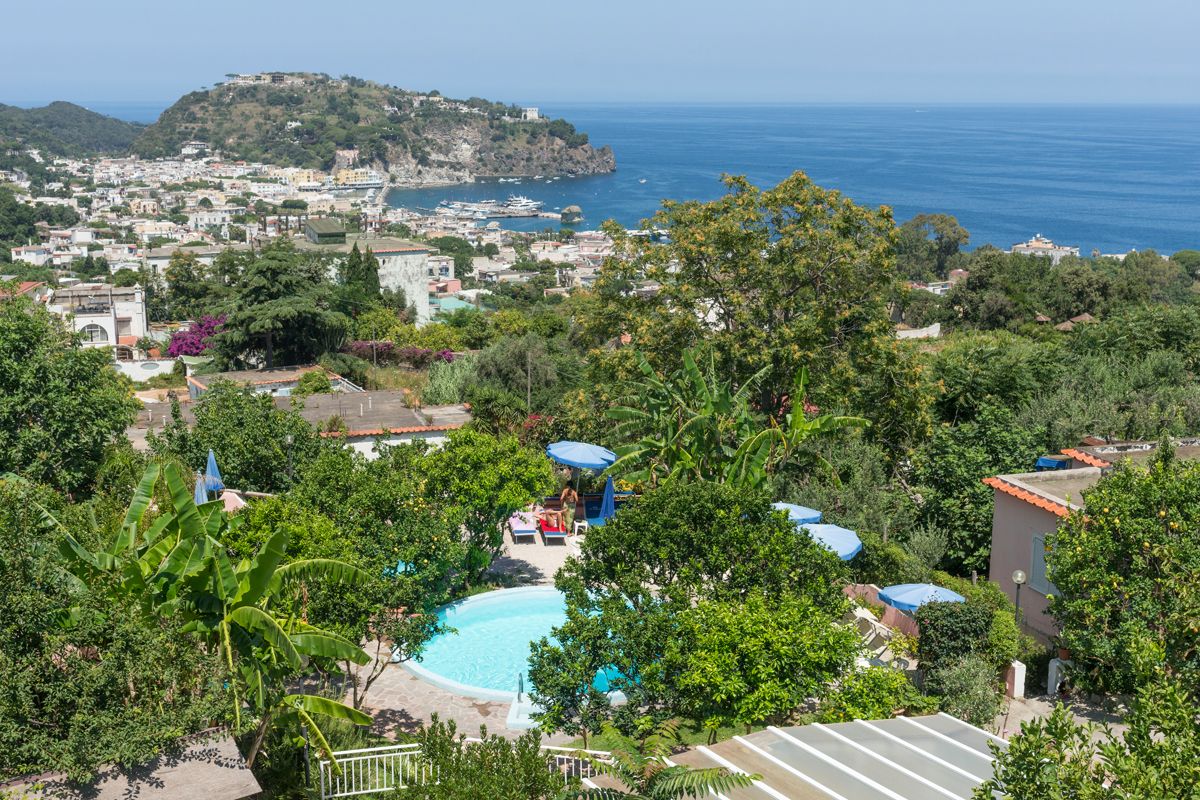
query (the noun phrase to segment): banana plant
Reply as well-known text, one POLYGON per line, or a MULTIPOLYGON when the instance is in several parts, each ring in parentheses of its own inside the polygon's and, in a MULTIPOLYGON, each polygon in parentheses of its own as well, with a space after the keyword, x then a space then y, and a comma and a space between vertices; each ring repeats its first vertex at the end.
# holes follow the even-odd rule
POLYGON ((727 469, 725 478, 727 482, 761 488, 771 467, 804 460, 821 468, 837 479, 836 470, 822 455, 802 448, 805 443, 843 429, 868 427, 871 423, 864 418, 829 414, 809 416, 805 413, 804 402, 808 381, 808 370, 804 366, 796 375, 791 397, 792 403, 782 425, 773 424, 742 441, 727 469))
MULTIPOLYGON (((143 475, 116 536, 107 547, 91 552, 61 525, 61 547, 68 569, 82 582, 137 600, 148 615, 182 619, 184 628, 222 656, 229 678, 236 729, 240 730, 243 705, 247 705, 260 720, 247 762, 252 765, 271 723, 303 722, 313 731, 318 747, 332 758, 313 714, 369 725, 370 717, 344 704, 317 696, 285 693, 285 685, 310 661, 368 663, 370 657, 356 644, 284 612, 298 587, 317 579, 357 585, 368 576, 347 563, 328 559, 312 559, 283 563, 288 541, 287 531, 277 530, 252 558, 233 563, 221 541, 239 521, 227 515, 220 500, 197 506, 177 467, 171 463, 161 469, 167 502, 161 514, 147 521, 160 475, 160 467, 153 463, 143 475)), ((59 524, 45 509, 41 510, 48 524, 59 524)))
POLYGON ((803 405, 808 379, 806 368, 797 373, 792 394, 793 404, 782 423, 758 418, 750 408, 750 397, 768 372, 766 367, 735 389, 731 380, 720 379, 712 352, 702 370, 692 350, 684 350, 681 367, 669 376, 660 376, 640 353, 636 364, 642 375, 606 414, 617 422, 613 437, 625 441, 614 449, 618 457, 608 472, 652 485, 671 480, 712 480, 747 488, 762 488, 771 474, 785 464, 807 459, 831 469, 826 461, 802 448, 809 440, 849 427, 862 427, 869 423, 863 418, 833 415, 806 416, 803 405))

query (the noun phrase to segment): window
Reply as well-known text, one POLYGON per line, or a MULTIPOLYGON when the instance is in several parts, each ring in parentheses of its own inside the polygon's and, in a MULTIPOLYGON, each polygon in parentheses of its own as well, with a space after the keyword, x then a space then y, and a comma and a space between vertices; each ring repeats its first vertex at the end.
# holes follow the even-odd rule
POLYGON ((1046 559, 1047 547, 1044 536, 1032 536, 1031 561, 1028 583, 1032 589, 1044 595, 1058 594, 1058 589, 1047 579, 1046 559))
POLYGON ((104 328, 96 324, 89 324, 80 329, 84 342, 93 343, 104 343, 108 342, 108 335, 104 328))

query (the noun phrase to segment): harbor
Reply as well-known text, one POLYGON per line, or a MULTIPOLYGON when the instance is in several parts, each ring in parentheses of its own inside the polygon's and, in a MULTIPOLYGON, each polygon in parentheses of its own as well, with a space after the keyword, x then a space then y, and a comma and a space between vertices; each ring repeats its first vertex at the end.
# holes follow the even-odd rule
POLYGON ((489 220, 511 218, 536 218, 561 221, 562 215, 557 211, 544 211, 542 202, 522 196, 510 195, 505 201, 493 200, 471 201, 443 200, 436 209, 416 209, 428 213, 449 216, 462 220, 489 220))

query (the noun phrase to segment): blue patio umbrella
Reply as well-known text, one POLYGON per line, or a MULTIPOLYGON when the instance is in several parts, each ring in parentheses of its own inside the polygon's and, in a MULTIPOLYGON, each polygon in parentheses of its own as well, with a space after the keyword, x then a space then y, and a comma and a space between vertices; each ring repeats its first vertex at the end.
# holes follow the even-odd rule
POLYGON ((205 488, 205 477, 199 472, 197 472, 193 498, 196 505, 200 505, 208 502, 207 492, 205 488))
POLYGON ((586 443, 571 441, 560 441, 548 445, 546 449, 547 456, 555 462, 576 468, 599 470, 605 469, 615 462, 617 456, 612 451, 600 446, 586 443))
POLYGON ((833 552, 842 560, 850 560, 862 550, 862 542, 854 531, 832 524, 806 524, 797 526, 806 530, 815 541, 833 552))
POLYGON ((214 451, 210 449, 208 455, 204 478, 206 489, 210 491, 219 491, 226 488, 217 465, 214 451))
POLYGON ((902 611, 913 612, 926 603, 931 602, 965 602, 965 597, 951 590, 931 584, 920 583, 918 584, 905 584, 890 586, 880 590, 878 596, 880 600, 902 611))
POLYGON ((607 479, 604 490, 599 511, 598 520, 597 524, 602 524, 609 519, 615 514, 615 488, 611 474, 607 479))
POLYGON ((789 503, 781 502, 776 502, 771 505, 774 509, 787 512, 789 520, 799 525, 820 523, 822 519, 822 512, 806 507, 789 503))

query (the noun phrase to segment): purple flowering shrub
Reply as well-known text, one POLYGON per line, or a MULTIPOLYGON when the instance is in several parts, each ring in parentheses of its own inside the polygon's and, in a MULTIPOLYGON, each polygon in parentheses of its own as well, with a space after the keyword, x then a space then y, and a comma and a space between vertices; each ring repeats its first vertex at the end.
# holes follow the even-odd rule
POLYGON ((211 345, 211 337, 218 333, 225 320, 225 315, 217 316, 205 315, 195 322, 185 331, 177 331, 173 334, 168 346, 167 355, 172 358, 184 355, 191 356, 202 355, 211 345))

